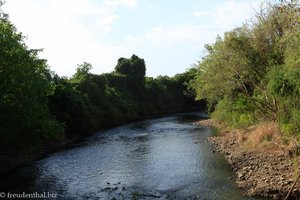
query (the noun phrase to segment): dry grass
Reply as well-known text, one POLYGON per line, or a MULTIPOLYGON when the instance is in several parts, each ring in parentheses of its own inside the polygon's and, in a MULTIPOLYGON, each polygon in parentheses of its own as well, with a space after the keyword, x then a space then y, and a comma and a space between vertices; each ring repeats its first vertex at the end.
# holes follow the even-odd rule
POLYGON ((203 120, 197 123, 198 125, 206 127, 216 127, 222 130, 219 134, 225 136, 230 137, 229 138, 233 136, 236 140, 240 148, 247 151, 247 150, 270 151, 282 152, 286 154, 290 152, 298 151, 299 156, 300 154, 300 142, 293 138, 285 138, 281 133, 280 129, 279 124, 273 121, 267 122, 263 122, 257 125, 252 126, 245 129, 235 129, 226 127, 225 125, 216 121, 212 119, 206 119, 208 120, 203 120))
POLYGON ((221 128, 221 123, 218 122, 218 121, 211 119, 204 119, 206 120, 202 120, 196 123, 197 125, 205 127, 212 127, 221 128))
POLYGON ((251 127, 246 130, 238 132, 238 139, 240 143, 247 147, 253 148, 253 147, 257 148, 270 149, 275 149, 273 148, 279 149, 281 146, 280 128, 276 122, 265 122, 258 125, 251 127))
POLYGON ((258 125, 254 130, 250 131, 248 139, 248 141, 252 142, 254 144, 259 144, 265 141, 271 141, 275 139, 279 139, 280 135, 280 130, 278 124, 274 122, 266 122, 268 123, 263 123, 258 125))
POLYGON ((242 149, 248 151, 248 150, 255 151, 263 151, 283 153, 290 157, 300 157, 300 145, 299 141, 295 138, 292 137, 286 138, 284 142, 284 137, 281 132, 278 123, 274 122, 264 122, 257 125, 241 130, 236 130, 235 132, 239 146, 242 149))

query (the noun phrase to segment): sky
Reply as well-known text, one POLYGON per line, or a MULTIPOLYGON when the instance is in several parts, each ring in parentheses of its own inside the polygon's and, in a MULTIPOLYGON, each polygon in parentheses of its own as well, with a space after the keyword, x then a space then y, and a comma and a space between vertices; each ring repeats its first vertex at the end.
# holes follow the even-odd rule
POLYGON ((145 75, 155 77, 159 75, 166 75, 171 76, 183 72, 201 59, 204 54, 204 44, 213 43, 218 35, 222 36, 224 32, 229 31, 241 25, 248 20, 259 10, 262 0, 7 0, 2 10, 9 14, 10 19, 21 33, 28 37, 25 41, 28 47, 34 49, 43 49, 39 56, 48 60, 48 64, 51 70, 62 76, 72 76, 75 72, 78 64, 85 62, 91 63, 93 67, 91 73, 99 74, 113 71, 120 57, 130 58, 134 54, 145 60, 147 70, 145 75))

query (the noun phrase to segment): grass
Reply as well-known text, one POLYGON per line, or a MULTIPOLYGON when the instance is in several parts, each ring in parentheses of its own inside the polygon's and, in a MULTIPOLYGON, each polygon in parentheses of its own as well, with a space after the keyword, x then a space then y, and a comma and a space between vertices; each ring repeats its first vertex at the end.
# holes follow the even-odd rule
POLYGON ((278 124, 275 122, 266 122, 255 126, 251 131, 247 133, 246 138, 247 142, 255 146, 259 146, 261 145, 265 146, 266 145, 270 145, 270 143, 275 145, 279 143, 280 141, 280 130, 278 124))
POLYGON ((236 129, 233 131, 229 131, 231 132, 235 132, 237 135, 237 140, 241 148, 245 149, 245 150, 249 149, 254 150, 260 150, 264 151, 266 150, 270 151, 271 150, 273 151, 282 150, 283 144, 283 142, 281 136, 280 129, 278 123, 274 122, 264 122, 257 125, 254 125, 244 129, 236 129))

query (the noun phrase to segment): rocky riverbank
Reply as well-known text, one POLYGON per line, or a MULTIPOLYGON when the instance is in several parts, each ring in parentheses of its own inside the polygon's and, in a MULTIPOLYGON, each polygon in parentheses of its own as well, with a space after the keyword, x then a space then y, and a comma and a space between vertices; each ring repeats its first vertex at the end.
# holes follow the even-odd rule
MULTIPOLYGON (((261 145, 251 145, 248 140, 242 137, 241 134, 246 135, 251 135, 253 131, 248 133, 245 131, 241 133, 232 130, 228 131, 221 132, 218 137, 209 137, 207 140, 217 151, 223 153, 225 156, 236 175, 235 179, 238 186, 245 190, 245 195, 270 199, 284 199, 291 189, 291 193, 288 199, 300 199, 300 180, 296 181, 300 168, 300 164, 299 157, 291 156, 288 151, 284 150, 281 145, 273 141, 269 141, 270 145, 273 142, 274 144, 270 146, 267 142, 261 148, 261 145), (294 185, 293 189, 290 188, 294 185)), ((211 120, 205 120, 198 123, 199 126, 218 126, 221 125, 211 120)))

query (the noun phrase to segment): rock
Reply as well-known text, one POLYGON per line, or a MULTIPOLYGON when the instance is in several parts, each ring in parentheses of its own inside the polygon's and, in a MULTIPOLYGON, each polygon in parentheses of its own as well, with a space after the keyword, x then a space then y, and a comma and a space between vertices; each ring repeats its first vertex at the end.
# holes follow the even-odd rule
MULTIPOLYGON (((223 136, 217 137, 211 137, 206 140, 214 147, 213 153, 215 151, 223 153, 230 166, 236 175, 236 182, 238 186, 244 189, 247 195, 254 196, 258 198, 273 199, 284 199, 285 196, 293 183, 293 179, 295 175, 295 170, 293 166, 293 161, 288 158, 280 152, 273 151, 263 152, 256 149, 243 149, 238 140, 236 134, 227 133, 223 136)), ((291 197, 300 197, 300 181, 299 181, 292 192, 291 197)))
POLYGON ((118 187, 114 187, 116 188, 112 188, 112 191, 118 190, 118 187))
POLYGON ((110 191, 111 189, 111 187, 105 187, 105 188, 100 191, 110 191))
POLYGON ((245 179, 244 174, 240 173, 238 175, 238 180, 244 180, 245 179))

